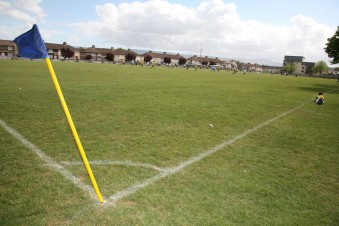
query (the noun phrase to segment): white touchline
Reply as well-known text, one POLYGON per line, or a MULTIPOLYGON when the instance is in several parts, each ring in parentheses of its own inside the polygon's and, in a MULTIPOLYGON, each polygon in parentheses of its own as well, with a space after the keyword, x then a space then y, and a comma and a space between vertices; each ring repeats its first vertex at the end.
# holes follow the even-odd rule
POLYGON ((308 102, 302 104, 297 107, 292 109, 262 123, 251 129, 247 130, 239 135, 214 147, 214 148, 207 150, 196 156, 191 158, 175 167, 170 168, 163 172, 142 182, 137 183, 125 189, 120 191, 109 197, 104 204, 114 204, 123 198, 132 194, 156 182, 161 179, 177 173, 189 166, 219 151, 241 139, 247 136, 252 133, 256 132, 259 129, 277 120, 301 108, 311 101, 306 101, 308 102))
POLYGON ((47 165, 53 169, 58 172, 78 187, 89 194, 91 198, 97 200, 97 198, 96 194, 94 190, 91 186, 88 185, 83 183, 80 179, 76 177, 69 171, 55 161, 36 146, 30 142, 28 140, 15 130, 9 126, 2 120, 0 118, 0 124, 6 131, 12 135, 17 139, 26 147, 33 151, 36 155, 45 162, 47 163, 47 165))

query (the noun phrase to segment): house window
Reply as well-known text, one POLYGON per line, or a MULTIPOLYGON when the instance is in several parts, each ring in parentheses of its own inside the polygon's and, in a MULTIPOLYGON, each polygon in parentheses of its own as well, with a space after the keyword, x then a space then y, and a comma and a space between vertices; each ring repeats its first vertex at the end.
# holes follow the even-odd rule
POLYGON ((8 46, 8 50, 12 51, 13 50, 13 46, 8 46))

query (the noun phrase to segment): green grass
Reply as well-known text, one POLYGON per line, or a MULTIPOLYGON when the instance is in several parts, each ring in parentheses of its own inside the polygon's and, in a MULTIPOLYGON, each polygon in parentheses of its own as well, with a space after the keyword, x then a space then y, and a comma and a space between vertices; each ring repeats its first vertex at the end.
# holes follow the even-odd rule
MULTIPOLYGON (((55 171, 0 126, 1 202, 0 221, 2 225, 204 225, 339 225, 338 174, 339 126, 339 89, 335 80, 260 74, 234 75, 227 71, 213 72, 206 70, 195 70, 137 67, 123 65, 53 62, 54 67, 66 100, 89 160, 126 161, 151 164, 160 167, 174 167, 185 161, 281 114, 304 104, 301 108, 261 128, 220 151, 121 200, 113 206, 101 205, 55 171), (319 91, 328 92, 324 106, 317 106, 311 101, 319 91)), ((60 164, 64 161, 81 161, 79 154, 45 63, 41 61, 0 61, 0 118, 60 164)), ((105 199, 116 193, 159 173, 155 169, 118 165, 91 165, 105 199)), ((83 165, 64 166, 86 183, 90 183, 83 165)))

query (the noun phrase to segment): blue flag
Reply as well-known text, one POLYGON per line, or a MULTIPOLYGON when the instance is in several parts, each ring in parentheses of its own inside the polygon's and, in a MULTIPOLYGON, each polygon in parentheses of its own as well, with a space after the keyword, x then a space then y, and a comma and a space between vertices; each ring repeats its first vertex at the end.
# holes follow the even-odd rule
POLYGON ((46 47, 36 24, 34 24, 31 30, 30 30, 14 39, 14 41, 17 45, 19 50, 19 52, 18 56, 33 59, 39 59, 44 58, 42 59, 48 58, 47 48, 46 47))

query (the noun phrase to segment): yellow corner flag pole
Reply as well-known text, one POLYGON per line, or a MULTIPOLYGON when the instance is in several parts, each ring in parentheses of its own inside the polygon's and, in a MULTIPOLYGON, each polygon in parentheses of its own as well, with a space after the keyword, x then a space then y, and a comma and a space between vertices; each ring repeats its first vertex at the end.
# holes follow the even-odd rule
POLYGON ((78 147, 80 153, 88 173, 95 191, 100 202, 101 203, 105 202, 104 201, 99 188, 96 181, 87 158, 85 152, 83 148, 72 119, 66 103, 62 92, 58 81, 51 62, 49 58, 45 58, 47 64, 52 78, 56 89, 63 108, 72 131, 74 137, 78 147))

